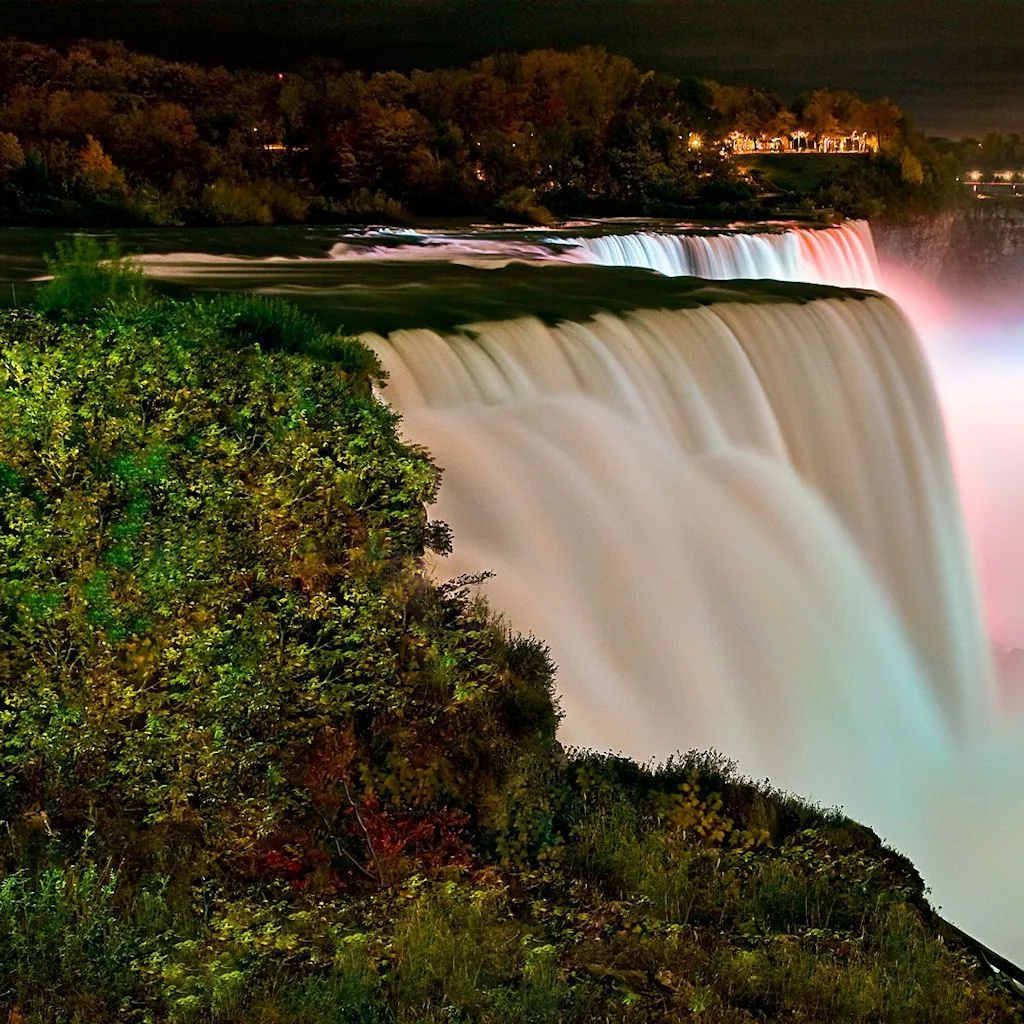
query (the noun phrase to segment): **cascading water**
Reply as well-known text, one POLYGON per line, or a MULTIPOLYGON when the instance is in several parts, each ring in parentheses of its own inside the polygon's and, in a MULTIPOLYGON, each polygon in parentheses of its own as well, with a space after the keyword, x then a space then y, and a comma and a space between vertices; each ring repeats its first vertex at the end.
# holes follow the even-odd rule
MULTIPOLYGON (((427 444, 447 470, 438 513, 456 528, 456 557, 445 574, 491 568, 499 573, 488 592, 511 621, 548 639, 558 661, 567 741, 651 758, 690 746, 715 746, 737 756, 746 771, 845 808, 913 856, 951 917, 1009 956, 1024 956, 1015 865, 1023 836, 1017 782, 1024 780, 1024 759, 992 732, 990 666, 941 425, 919 344, 890 301, 864 297, 788 306, 719 304, 688 312, 644 311, 549 327, 530 319, 475 325, 469 338, 416 329, 370 339, 393 375, 387 397, 405 414, 410 435, 427 444)), ((725 240, 643 236, 585 241, 606 260, 727 276, 788 276, 871 285, 877 282, 869 228, 861 224, 842 231, 771 235, 773 250, 725 240)))
POLYGON ((511 261, 589 263, 598 265, 649 269, 670 277, 687 276, 724 280, 744 278, 808 282, 844 287, 877 288, 875 250, 868 222, 857 221, 830 228, 794 229, 792 225, 757 232, 736 228, 713 233, 675 230, 644 230, 586 236, 530 231, 511 238, 508 233, 417 232, 412 230, 376 229, 350 235, 330 248, 329 259, 345 262, 394 261, 446 261, 484 266, 501 266, 511 261))
POLYGON ((895 308, 879 299, 715 306, 672 312, 644 312, 548 327, 533 319, 474 325, 472 339, 417 329, 369 339, 392 376, 387 398, 407 417, 409 434, 429 445, 448 468, 440 512, 456 529, 459 569, 497 568, 496 603, 517 623, 546 636, 559 660, 569 740, 646 757, 667 755, 682 745, 712 744, 740 753, 753 770, 782 771, 774 753, 802 758, 804 751, 785 726, 763 735, 757 726, 802 690, 819 705, 855 703, 845 714, 892 723, 893 704, 914 690, 957 732, 977 725, 985 713, 986 653, 975 611, 941 427, 915 341, 895 308), (568 537, 576 550, 564 571, 593 579, 570 617, 548 600, 550 560, 568 537), (581 630, 584 637, 601 636, 603 670, 582 669, 559 636, 581 630), (661 593, 634 604, 613 582, 648 579, 661 593), (547 535, 554 550, 538 558, 531 541, 547 535), (635 700, 633 678, 644 680, 647 700, 635 700), (633 566, 627 575, 611 566, 624 558, 633 566))
POLYGON ((862 220, 827 229, 749 233, 742 231, 709 235, 651 232, 576 238, 569 240, 585 252, 590 261, 609 266, 629 266, 653 270, 668 276, 694 276, 715 279, 775 279, 866 288, 876 288, 874 249, 869 225, 862 220))

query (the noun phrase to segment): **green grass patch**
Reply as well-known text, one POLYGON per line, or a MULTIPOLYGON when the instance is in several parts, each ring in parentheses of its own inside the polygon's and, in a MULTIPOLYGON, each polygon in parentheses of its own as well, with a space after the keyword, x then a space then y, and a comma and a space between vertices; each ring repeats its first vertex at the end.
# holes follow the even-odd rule
POLYGON ((738 169, 759 174, 780 190, 809 195, 814 194, 824 185, 838 175, 844 174, 856 165, 870 160, 870 155, 854 154, 744 154, 737 158, 738 169))

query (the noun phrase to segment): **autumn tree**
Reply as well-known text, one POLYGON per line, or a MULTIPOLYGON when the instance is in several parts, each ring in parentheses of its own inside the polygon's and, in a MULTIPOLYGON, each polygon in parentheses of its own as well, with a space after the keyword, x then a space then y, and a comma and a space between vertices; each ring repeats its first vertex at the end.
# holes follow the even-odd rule
POLYGON ((127 187, 123 173, 117 168, 112 160, 105 152, 99 141, 88 135, 78 155, 78 180, 87 191, 97 195, 116 193, 124 197, 127 193, 127 187))

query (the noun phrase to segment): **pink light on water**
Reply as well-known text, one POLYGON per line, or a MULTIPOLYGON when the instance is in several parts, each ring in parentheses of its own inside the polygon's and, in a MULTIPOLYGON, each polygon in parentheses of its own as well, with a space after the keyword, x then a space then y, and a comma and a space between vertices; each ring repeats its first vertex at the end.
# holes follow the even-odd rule
MULTIPOLYGON (((920 334, 938 392, 974 562, 981 587, 986 624, 999 661, 1014 648, 1024 649, 1024 434, 1024 296, 1000 294, 955 296, 897 266, 882 266, 882 288, 898 301, 920 334)), ((1003 696, 1008 704, 1024 704, 1024 675, 1015 656, 1002 672, 1003 696)))

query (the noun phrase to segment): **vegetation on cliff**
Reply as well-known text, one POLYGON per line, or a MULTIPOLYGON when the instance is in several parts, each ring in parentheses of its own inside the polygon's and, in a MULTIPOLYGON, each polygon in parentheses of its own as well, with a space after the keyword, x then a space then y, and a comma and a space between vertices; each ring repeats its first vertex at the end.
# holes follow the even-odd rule
POLYGON ((0 1004, 13 1022, 264 1022, 268 1024, 613 1021, 1020 1021, 1022 1012, 930 912, 915 871, 864 828, 737 777, 720 757, 694 754, 656 769, 559 747, 551 660, 542 642, 512 633, 473 596, 470 579, 437 584, 424 571, 426 553, 446 551, 450 534, 426 515, 440 478, 427 453, 399 437, 397 417, 373 394, 384 375, 371 352, 287 305, 254 297, 156 301, 131 269, 108 253, 107 271, 85 273, 95 252, 81 242, 62 253, 36 310, 3 313, 0 326, 0 1004))

